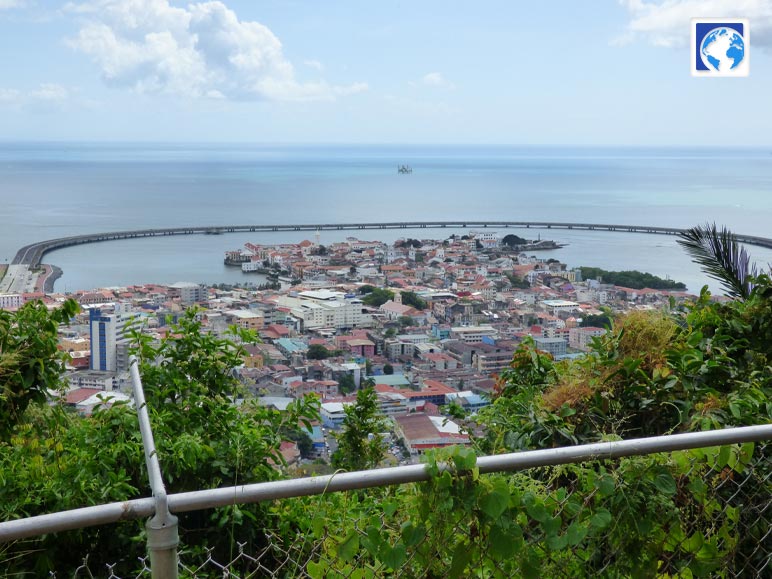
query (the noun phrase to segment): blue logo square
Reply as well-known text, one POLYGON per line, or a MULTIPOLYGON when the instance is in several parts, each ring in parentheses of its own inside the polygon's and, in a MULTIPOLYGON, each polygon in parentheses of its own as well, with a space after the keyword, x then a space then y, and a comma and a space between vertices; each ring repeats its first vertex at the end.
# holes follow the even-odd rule
POLYGON ((697 22, 695 26, 694 43, 693 49, 694 53, 694 69, 697 71, 714 72, 716 70, 707 66, 703 58, 702 49, 705 37, 714 30, 722 28, 730 29, 736 31, 741 37, 745 37, 745 27, 743 23, 737 22, 720 22, 713 20, 707 22, 697 22))

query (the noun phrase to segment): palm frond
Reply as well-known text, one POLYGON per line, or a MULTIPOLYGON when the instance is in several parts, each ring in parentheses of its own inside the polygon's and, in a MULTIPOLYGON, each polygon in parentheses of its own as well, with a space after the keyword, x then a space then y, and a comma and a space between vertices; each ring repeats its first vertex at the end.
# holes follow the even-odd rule
POLYGON ((745 299, 749 297, 753 287, 750 278, 757 275, 757 270, 745 248, 738 241, 734 234, 724 226, 719 229, 714 223, 697 226, 689 229, 679 235, 678 243, 690 254, 694 261, 701 265, 706 274, 720 283, 730 297, 745 299))

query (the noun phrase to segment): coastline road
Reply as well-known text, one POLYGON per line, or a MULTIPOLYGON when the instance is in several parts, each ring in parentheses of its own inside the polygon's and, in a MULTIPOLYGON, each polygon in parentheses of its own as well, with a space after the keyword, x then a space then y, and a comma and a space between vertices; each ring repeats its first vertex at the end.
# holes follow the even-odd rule
MULTIPOLYGON (((38 285, 38 278, 43 275, 50 280, 49 286, 53 287, 53 281, 62 273, 56 268, 53 277, 50 272, 43 274, 39 269, 41 260, 46 253, 57 249, 81 244, 123 239, 177 235, 206 234, 219 234, 243 232, 326 231, 393 229, 436 229, 440 228, 463 229, 493 228, 500 229, 557 229, 639 233, 677 236, 687 230, 670 227, 638 225, 558 222, 460 220, 456 221, 345 223, 198 226, 120 231, 78 235, 41 241, 24 246, 17 253, 0 285, 0 293, 33 293, 38 285)), ((740 234, 734 234, 739 243, 772 248, 772 238, 740 234)))
POLYGON ((10 264, 0 284, 0 293, 7 294, 14 294, 31 293, 35 291, 40 273, 31 270, 28 264, 10 264))

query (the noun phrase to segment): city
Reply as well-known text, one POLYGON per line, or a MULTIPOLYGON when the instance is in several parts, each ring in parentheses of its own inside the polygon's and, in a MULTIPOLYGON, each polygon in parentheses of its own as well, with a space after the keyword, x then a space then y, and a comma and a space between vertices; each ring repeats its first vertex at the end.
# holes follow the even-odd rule
MULTIPOLYGON (((109 393, 116 400, 129 400, 130 386, 128 362, 132 344, 130 330, 135 329, 157 340, 166 336, 172 323, 194 306, 205 331, 225 336, 231 326, 255 331, 260 342, 244 345, 247 355, 238 377, 252 395, 281 411, 295 398, 311 395, 320 398, 321 421, 308 434, 314 445, 301 460, 297 444, 287 440, 284 449, 294 472, 308 472, 297 466, 327 457, 336 440, 327 433, 338 430, 357 390, 369 384, 375 388, 381 413, 391 419, 389 435, 406 453, 389 456, 393 464, 417 461, 425 450, 470 442, 464 428, 446 416, 451 403, 471 414, 488 404, 499 374, 509 366, 515 351, 526 336, 558 362, 584 356, 593 340, 604 335, 614 315, 629 311, 658 311, 674 298, 679 302, 691 297, 686 291, 623 287, 595 279, 582 279, 582 268, 570 269, 555 259, 542 259, 530 251, 553 247, 555 242, 527 240, 511 234, 471 231, 439 240, 406 238, 392 244, 349 237, 326 246, 310 239, 296 244, 258 245, 251 243, 225 254, 225 263, 248 272, 259 272, 266 282, 245 287, 208 286, 187 282, 98 289, 71 294, 84 309, 72 325, 61 330, 60 348, 70 355, 66 402, 86 414, 109 393)), ((11 310, 34 298, 54 304, 66 298, 62 293, 0 294, 0 305, 11 310)))

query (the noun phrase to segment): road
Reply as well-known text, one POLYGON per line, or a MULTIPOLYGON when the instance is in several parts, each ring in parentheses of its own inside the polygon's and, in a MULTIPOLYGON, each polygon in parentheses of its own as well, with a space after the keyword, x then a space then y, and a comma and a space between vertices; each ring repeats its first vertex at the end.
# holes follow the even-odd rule
POLYGON ((29 265, 23 264, 10 264, 5 275, 0 283, 0 293, 9 294, 32 293, 36 290, 39 274, 30 270, 29 265))

